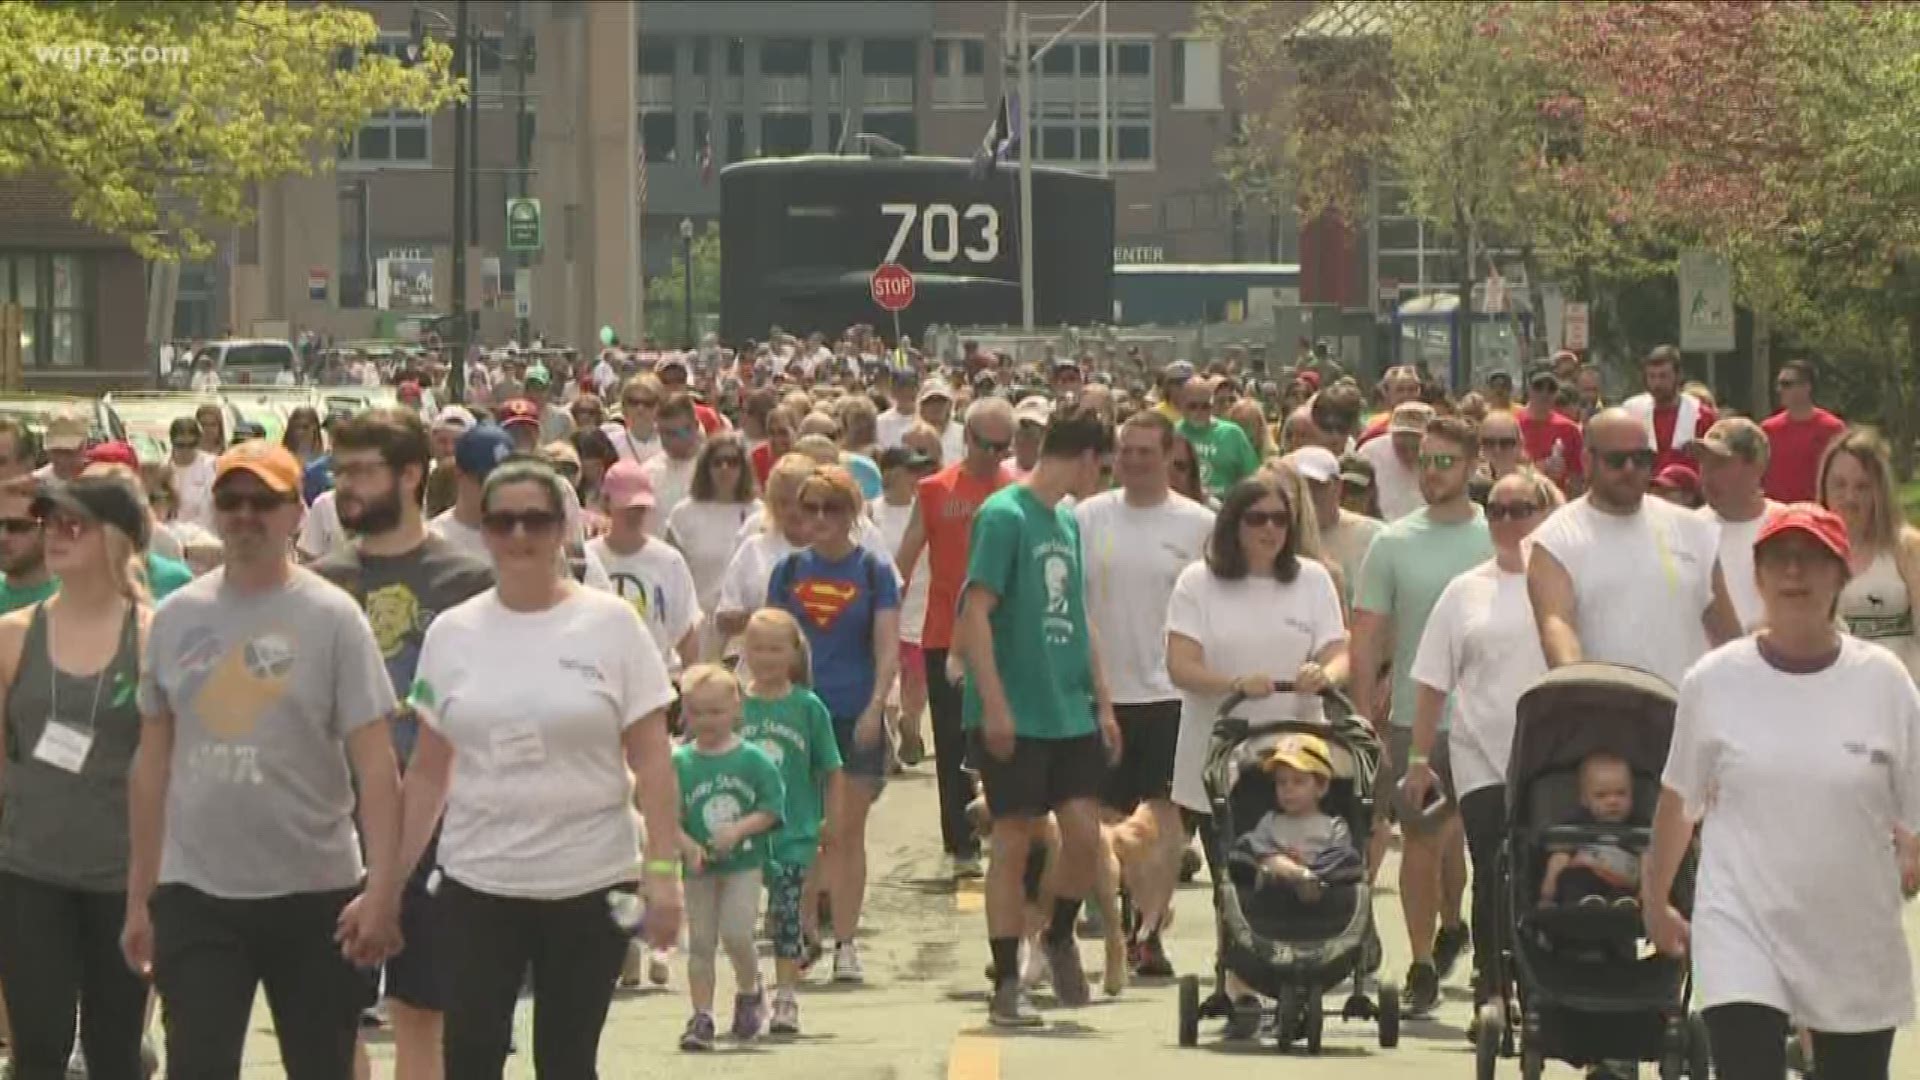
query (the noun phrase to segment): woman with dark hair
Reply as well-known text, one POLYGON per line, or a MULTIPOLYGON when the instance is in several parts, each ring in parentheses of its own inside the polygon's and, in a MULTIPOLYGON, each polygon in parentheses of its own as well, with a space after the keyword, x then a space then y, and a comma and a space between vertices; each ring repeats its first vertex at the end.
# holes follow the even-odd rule
POLYGON ((1212 507, 1214 503, 1201 486, 1200 474, 1197 457, 1190 442, 1176 431, 1168 456, 1169 483, 1173 491, 1204 506, 1212 507))
POLYGON ((779 459, 792 451, 798 432, 800 418, 807 414, 807 410, 798 410, 792 405, 784 403, 769 413, 765 422, 766 441, 751 450, 751 461, 754 478, 763 486, 767 484, 774 465, 779 459))
MULTIPOLYGON (((701 612, 715 613, 726 571, 740 545, 743 528, 759 509, 757 486, 742 437, 729 431, 710 436, 696 460, 688 497, 669 512, 663 538, 682 553, 692 574, 701 612)), ((703 634, 701 656, 715 660, 724 641, 716 630, 703 634)))
POLYGON ((569 439, 580 461, 580 472, 575 484, 582 506, 595 506, 605 472, 621 458, 610 437, 597 426, 577 429, 569 439))
POLYGON ((303 465, 308 465, 326 452, 319 414, 312 406, 302 405, 291 410, 287 417, 283 434, 283 445, 297 457, 303 465))
MULTIPOLYGON (((1211 808, 1201 779, 1213 724, 1222 703, 1233 693, 1248 699, 1237 713, 1255 724, 1298 718, 1321 719, 1318 690, 1346 679, 1348 637, 1337 587, 1325 566, 1300 556, 1286 486, 1270 475, 1258 475, 1229 488, 1216 517, 1205 560, 1186 567, 1175 584, 1167 612, 1167 672, 1184 695, 1173 777, 1173 800, 1196 815, 1207 815, 1211 808), (1275 693, 1279 682, 1294 683, 1293 693, 1275 693)), ((1229 1037, 1247 1038, 1258 1032, 1259 1012, 1250 992, 1230 976, 1225 990, 1238 1007, 1228 1027, 1229 1037)), ((1200 830, 1210 869, 1224 873, 1222 857, 1203 826, 1200 830)))

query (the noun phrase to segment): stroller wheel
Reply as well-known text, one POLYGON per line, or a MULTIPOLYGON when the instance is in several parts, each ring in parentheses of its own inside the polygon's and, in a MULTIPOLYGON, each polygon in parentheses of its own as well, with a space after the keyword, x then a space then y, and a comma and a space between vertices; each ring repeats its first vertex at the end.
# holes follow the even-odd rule
POLYGON ((1178 985, 1178 1044, 1183 1047, 1197 1046, 1200 1016, 1199 979, 1194 974, 1180 978, 1178 985))
POLYGON ((1710 1080, 1711 1054, 1710 1037, 1705 1019, 1700 1013, 1696 1012, 1689 1015, 1686 1022, 1686 1057, 1688 1065, 1687 1073, 1691 1080, 1710 1080))
POLYGON ((1505 1035, 1503 1019, 1497 1006, 1483 1006, 1477 1015, 1475 1037, 1476 1063, 1476 1080, 1493 1080, 1505 1035))
POLYGON ((1309 988, 1304 1019, 1304 1035, 1307 1053, 1316 1057, 1321 1054, 1324 1025, 1324 1009, 1322 995, 1317 988, 1309 988))
POLYGON ((1390 983, 1382 983, 1379 989, 1378 1043, 1382 1049, 1392 1049, 1397 1046, 1400 1034, 1401 1006, 1401 997, 1399 987, 1390 983))
POLYGON ((1544 1071, 1544 1056, 1538 1049, 1523 1047, 1521 1054, 1521 1074, 1522 1080, 1539 1080, 1544 1071))

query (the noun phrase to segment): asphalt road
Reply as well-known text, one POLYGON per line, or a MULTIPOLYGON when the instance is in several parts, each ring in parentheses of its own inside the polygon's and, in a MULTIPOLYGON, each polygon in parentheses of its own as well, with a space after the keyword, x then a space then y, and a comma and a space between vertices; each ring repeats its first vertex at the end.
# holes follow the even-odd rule
MULTIPOLYGON (((1053 1080, 1067 1076, 1122 1080, 1242 1080, 1256 1062, 1302 1080, 1406 1076, 1471 1078, 1475 1060, 1463 1033, 1468 1017, 1464 961, 1446 988, 1446 999, 1433 1020, 1406 1023, 1398 1049, 1379 1050, 1373 1025, 1328 1020, 1322 1057, 1278 1056, 1270 1044, 1223 1045, 1210 1021, 1197 1048, 1183 1049, 1176 1044, 1176 991, 1173 983, 1135 984, 1114 1000, 1098 995, 1098 943, 1081 943, 1097 991, 1094 1004, 1079 1010, 1056 1009, 1044 993, 1037 998, 1049 1026, 1029 1032, 1003 1033, 986 1025, 984 921, 977 889, 957 892, 941 878, 930 766, 922 766, 892 783, 875 810, 870 841, 872 883, 862 947, 868 979, 862 987, 825 985, 822 972, 801 996, 804 1036, 792 1041, 722 1046, 710 1055, 681 1054, 675 1044, 688 1013, 682 971, 676 969, 670 988, 618 997, 602 1042, 601 1075, 605 1080, 743 1077, 809 1080, 1053 1080)), ((1169 946, 1179 970, 1210 971, 1212 935, 1205 879, 1183 889, 1169 946)), ((1390 863, 1381 879, 1390 885, 1377 902, 1389 973, 1403 973, 1407 954, 1390 863)), ((247 1076, 282 1076, 264 1004, 248 1052, 247 1076)), ((1920 1080, 1920 1048, 1908 1032, 1896 1046, 1895 1077, 1920 1080)), ((376 1078, 390 1075, 391 1057, 382 1035, 372 1040, 376 1078)), ((732 989, 722 961, 719 1023, 725 1031, 732 989)), ((510 1062, 509 1077, 532 1078, 531 1060, 524 1053, 510 1062)), ((530 1047, 531 1008, 522 1006, 519 1045, 530 1047)), ((1910 941, 1920 941, 1920 915, 1910 914, 1910 941)), ((1548 1076, 1578 1077, 1572 1068, 1550 1065, 1548 1076)), ((1505 1061, 1499 1075, 1518 1077, 1517 1061, 1505 1061)), ((1327 997, 1329 1013, 1337 1011, 1344 993, 1327 997)))

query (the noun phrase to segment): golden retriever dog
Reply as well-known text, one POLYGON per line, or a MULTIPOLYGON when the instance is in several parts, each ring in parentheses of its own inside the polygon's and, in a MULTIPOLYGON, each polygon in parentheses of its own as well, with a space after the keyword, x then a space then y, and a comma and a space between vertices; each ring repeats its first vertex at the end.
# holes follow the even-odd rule
MULTIPOLYGON (((1157 887, 1170 896, 1171 886, 1160 888, 1154 879, 1161 878, 1159 829, 1150 809, 1144 804, 1127 817, 1101 825, 1100 847, 1095 860, 1095 886, 1086 901, 1099 911, 1103 935, 1104 958, 1103 990, 1112 997, 1124 991, 1130 972, 1125 922, 1120 897, 1123 884, 1132 897, 1158 896, 1157 887)), ((1049 815, 1029 856, 1026 925, 1022 943, 1023 963, 1022 980, 1030 989, 1047 982, 1050 977, 1039 938, 1048 926, 1057 897, 1060 836, 1056 821, 1049 815)), ((991 821, 984 797, 978 794, 968 807, 968 817, 983 842, 990 839, 991 821)))

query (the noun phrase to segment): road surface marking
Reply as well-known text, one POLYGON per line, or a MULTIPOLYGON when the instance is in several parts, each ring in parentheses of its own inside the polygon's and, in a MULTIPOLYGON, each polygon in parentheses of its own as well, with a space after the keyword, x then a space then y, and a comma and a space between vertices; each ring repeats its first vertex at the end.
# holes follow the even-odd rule
POLYGON ((975 1035, 961 1035, 956 1038, 951 1050, 947 1072, 947 1080, 1000 1080, 1000 1057, 998 1040, 975 1035))
POLYGON ((978 913, 984 909, 984 882, 975 880, 958 882, 955 897, 956 912, 964 914, 978 913))

